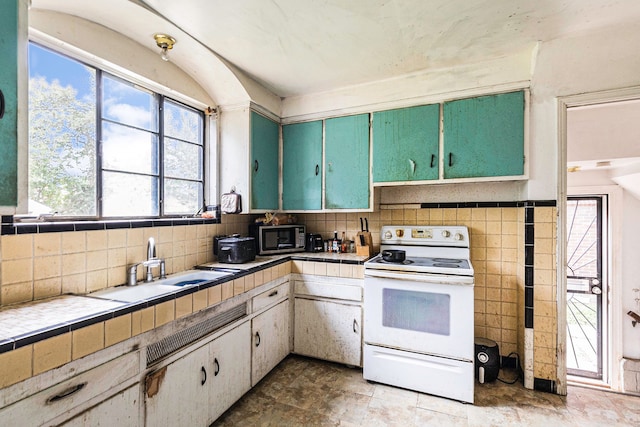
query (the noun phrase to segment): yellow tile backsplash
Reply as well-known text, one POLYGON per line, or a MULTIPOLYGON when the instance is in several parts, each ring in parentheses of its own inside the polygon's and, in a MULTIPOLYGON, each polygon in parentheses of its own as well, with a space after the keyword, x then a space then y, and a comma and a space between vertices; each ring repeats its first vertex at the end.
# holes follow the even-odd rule
MULTIPOLYGON (((123 284, 127 281, 127 266, 146 259, 146 249, 148 238, 153 236, 156 241, 157 256, 165 259, 167 274, 189 269, 198 264, 213 261, 212 240, 214 235, 229 233, 245 233, 250 219, 247 215, 223 216, 223 224, 203 224, 179 226, 50 233, 15 235, 5 235, 0 238, 0 306, 33 300, 68 293, 81 294, 123 284)), ((141 266, 137 273, 137 280, 144 280, 144 270, 141 266)))

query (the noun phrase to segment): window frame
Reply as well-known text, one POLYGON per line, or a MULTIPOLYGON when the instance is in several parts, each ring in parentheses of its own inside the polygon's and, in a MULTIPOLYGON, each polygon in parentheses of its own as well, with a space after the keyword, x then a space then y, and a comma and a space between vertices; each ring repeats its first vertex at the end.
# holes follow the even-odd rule
MULTIPOLYGON (((14 216, 17 222, 44 221, 61 221, 72 222, 153 219, 187 218, 196 216, 206 207, 211 189, 216 189, 216 184, 210 182, 211 174, 209 168, 216 169, 215 164, 211 164, 210 153, 214 151, 210 145, 211 133, 217 133, 215 116, 211 121, 211 108, 198 101, 182 95, 134 73, 100 60, 95 56, 67 45, 63 47, 41 40, 37 37, 30 37, 27 42, 95 70, 96 80, 95 106, 96 122, 95 134, 96 142, 95 178, 96 188, 96 215, 80 216, 52 214, 38 215, 31 214, 14 216), (110 78, 152 94, 156 102, 157 126, 158 130, 152 133, 158 137, 158 197, 156 201, 159 215, 103 216, 103 183, 102 132, 103 122, 122 124, 102 116, 103 101, 102 84, 105 73, 110 78), (199 163, 201 170, 201 180, 183 179, 187 181, 200 183, 199 210, 190 213, 166 214, 164 206, 165 187, 164 162, 165 131, 164 126, 164 110, 165 100, 175 105, 198 114, 201 125, 199 137, 200 141, 199 145, 201 152, 201 158, 199 163)), ((174 137, 168 137, 174 140, 185 141, 174 137)), ((31 71, 27 69, 28 79, 31 71)))

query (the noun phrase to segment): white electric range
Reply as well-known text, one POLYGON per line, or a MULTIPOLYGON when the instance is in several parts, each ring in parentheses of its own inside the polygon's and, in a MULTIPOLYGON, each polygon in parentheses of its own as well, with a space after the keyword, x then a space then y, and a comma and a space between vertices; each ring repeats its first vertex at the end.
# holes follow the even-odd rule
POLYGON ((363 374, 365 379, 467 402, 473 403, 474 379, 474 273, 470 260, 469 232, 465 226, 404 226, 392 225, 381 228, 381 253, 365 263, 364 304, 364 345, 363 374), (389 250, 404 251, 405 259, 401 262, 384 261, 389 250))

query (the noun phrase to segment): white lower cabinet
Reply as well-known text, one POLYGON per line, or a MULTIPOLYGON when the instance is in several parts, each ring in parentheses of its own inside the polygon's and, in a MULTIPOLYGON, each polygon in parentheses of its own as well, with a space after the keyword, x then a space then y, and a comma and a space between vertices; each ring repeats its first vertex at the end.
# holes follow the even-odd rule
POLYGON ((123 427, 135 427, 139 425, 139 410, 140 386, 137 384, 123 391, 77 416, 71 420, 60 425, 67 427, 101 426, 108 427, 114 426, 123 427))
POLYGON ((253 386, 259 382, 262 378, 290 353, 290 307, 289 300, 287 299, 253 318, 252 323, 253 345, 251 384, 253 386))
POLYGON ((361 366, 362 354, 362 337, 361 333, 362 315, 361 305, 296 297, 295 301, 294 324, 294 352, 298 354, 355 366, 361 366))
POLYGON ((138 425, 138 398, 137 385, 132 392, 126 392, 126 396, 118 397, 120 392, 132 384, 139 372, 140 352, 136 351, 111 360, 25 398, 0 410, 0 425, 14 426, 47 425, 60 425, 74 417, 79 413, 90 413, 91 420, 95 421, 90 425, 138 425), (121 423, 112 424, 112 416, 106 416, 110 405, 121 410, 121 423), (136 399, 131 400, 134 394, 136 399), (115 395, 114 401, 110 399, 115 395))
POLYGON ((146 425, 150 427, 161 426, 208 426, 250 388, 250 324, 246 322, 221 336, 162 368, 148 375, 145 382, 145 395, 146 425))
POLYGON ((251 357, 250 326, 249 322, 245 322, 232 331, 222 336, 211 343, 211 354, 213 365, 211 386, 209 394, 209 406, 210 410, 209 419, 210 424, 221 415, 251 388, 251 357))

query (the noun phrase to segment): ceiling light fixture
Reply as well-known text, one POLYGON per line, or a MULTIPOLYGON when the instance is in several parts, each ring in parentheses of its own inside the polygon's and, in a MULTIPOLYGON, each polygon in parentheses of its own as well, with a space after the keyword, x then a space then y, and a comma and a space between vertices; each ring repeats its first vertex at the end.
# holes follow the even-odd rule
POLYGON ((157 33, 159 34, 154 34, 154 38, 158 47, 161 49, 161 58, 165 61, 169 61, 168 50, 171 50, 176 42, 176 39, 168 35, 157 33))

